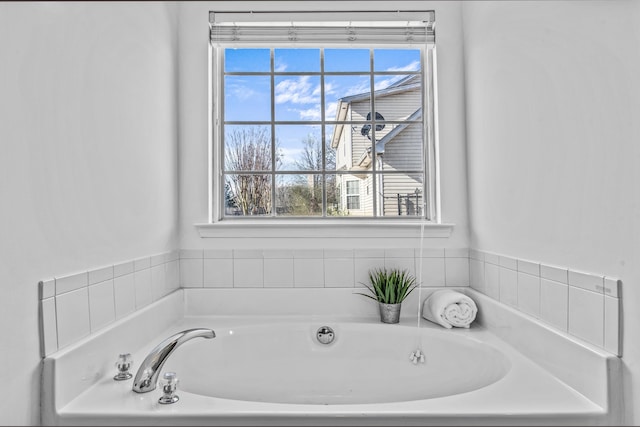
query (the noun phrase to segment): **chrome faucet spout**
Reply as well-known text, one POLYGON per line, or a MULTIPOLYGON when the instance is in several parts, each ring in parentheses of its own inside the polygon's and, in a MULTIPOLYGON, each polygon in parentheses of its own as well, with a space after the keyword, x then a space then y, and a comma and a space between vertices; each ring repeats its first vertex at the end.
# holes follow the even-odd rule
POLYGON ((132 390, 138 393, 144 393, 152 391, 156 388, 159 375, 165 362, 175 349, 184 343, 194 338, 202 337, 210 339, 215 337, 215 332, 210 329, 191 329, 180 332, 164 340, 150 352, 140 366, 135 377, 132 390))

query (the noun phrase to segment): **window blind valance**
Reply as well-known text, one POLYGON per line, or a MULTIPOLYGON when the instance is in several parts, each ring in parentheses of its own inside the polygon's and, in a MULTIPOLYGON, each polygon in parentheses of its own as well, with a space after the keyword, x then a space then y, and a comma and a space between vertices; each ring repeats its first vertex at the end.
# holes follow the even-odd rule
POLYGON ((435 13, 431 11, 412 12, 404 11, 402 12, 310 12, 288 13, 266 12, 210 12, 210 35, 212 43, 217 44, 239 43, 256 44, 291 43, 329 44, 334 43, 365 44, 416 44, 435 43, 435 13))

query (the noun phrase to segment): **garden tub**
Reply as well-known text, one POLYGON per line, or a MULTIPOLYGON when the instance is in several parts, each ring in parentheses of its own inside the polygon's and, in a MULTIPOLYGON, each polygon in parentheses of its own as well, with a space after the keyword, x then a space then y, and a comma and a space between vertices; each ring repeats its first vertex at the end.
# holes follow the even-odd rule
MULTIPOLYGON (((149 334, 170 302, 162 301, 141 312, 137 322, 115 325, 113 330, 45 358, 43 405, 43 423, 63 425, 461 425, 567 424, 595 425, 609 423, 607 407, 586 397, 477 323, 469 329, 446 330, 429 322, 405 318, 397 325, 381 324, 377 318, 329 315, 194 315, 182 306, 159 332, 149 334), (166 338, 178 332, 193 328, 211 328, 217 333, 214 339, 197 338, 182 344, 168 359, 162 372, 177 372, 179 402, 160 405, 161 387, 143 395, 132 391, 132 381, 114 381, 114 361, 129 345, 140 344, 133 353, 134 374, 150 350, 166 338), (325 326, 332 327, 336 337, 329 345, 317 340, 318 329, 325 326), (425 356, 424 363, 413 363, 409 357, 418 347, 425 356), (104 358, 104 351, 110 352, 110 363, 90 362, 91 358, 104 358)), ((182 297, 173 296, 177 304, 182 304, 182 297)))

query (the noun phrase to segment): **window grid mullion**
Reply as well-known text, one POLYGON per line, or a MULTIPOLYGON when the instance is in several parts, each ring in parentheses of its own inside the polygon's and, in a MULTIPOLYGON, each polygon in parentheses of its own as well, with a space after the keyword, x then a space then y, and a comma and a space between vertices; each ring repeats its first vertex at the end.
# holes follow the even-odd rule
POLYGON ((271 106, 271 121, 270 125, 271 133, 271 165, 272 163, 271 172, 271 211, 270 216, 275 218, 277 210, 277 199, 276 197, 277 193, 276 174, 275 176, 277 162, 275 126, 275 78, 274 73, 275 65, 274 50, 273 47, 270 51, 270 88, 271 96, 270 100, 271 106))
POLYGON ((370 64, 369 72, 370 88, 370 105, 371 119, 370 123, 371 129, 371 161, 373 174, 372 175, 372 201, 373 217, 377 219, 378 215, 378 176, 376 173, 377 169, 377 165, 375 147, 375 139, 376 135, 375 128, 375 78, 373 73, 374 67, 374 49, 370 49, 370 56, 369 60, 370 64))
MULTIPOLYGON (((423 86, 420 96, 423 113, 421 120, 383 120, 388 125, 401 125, 422 124, 422 148, 425 154, 422 170, 394 170, 392 174, 422 174, 422 188, 423 194, 422 217, 426 218, 431 209, 429 197, 428 180, 430 176, 430 120, 426 115, 429 110, 425 108, 431 96, 427 91, 431 90, 429 76, 424 68, 430 65, 424 49, 421 49, 420 61, 421 67, 419 71, 392 71, 384 72, 374 71, 374 48, 369 48, 369 72, 324 72, 324 49, 320 47, 320 72, 275 72, 275 48, 270 48, 270 72, 225 72, 221 69, 222 81, 225 75, 261 75, 270 77, 270 103, 271 109, 269 121, 231 121, 225 122, 223 113, 220 125, 223 134, 225 125, 268 125, 271 130, 271 171, 228 171, 224 168, 225 160, 222 156, 222 175, 230 173, 251 173, 257 175, 268 175, 271 179, 271 217, 277 217, 277 189, 276 178, 278 174, 288 175, 305 174, 321 177, 322 187, 322 218, 328 218, 327 156, 328 152, 326 145, 327 125, 352 125, 361 126, 368 123, 371 127, 371 144, 370 151, 372 155, 371 170, 363 174, 371 177, 372 190, 372 216, 376 218, 383 217, 381 210, 384 205, 379 199, 380 180, 384 171, 379 169, 376 148, 376 101, 375 78, 379 75, 420 75, 423 86), (275 78, 281 76, 294 76, 315 75, 320 76, 320 121, 276 121, 275 78), (321 169, 317 171, 303 171, 299 170, 277 171, 276 125, 320 125, 321 169), (326 94, 325 77, 330 76, 368 75, 370 84, 370 105, 371 119, 360 121, 327 121, 326 112, 326 94)), ((337 177, 341 175, 352 175, 353 171, 331 171, 337 177)), ((222 138, 221 155, 224 155, 224 138, 222 138)), ((224 112, 224 102, 220 102, 220 111, 224 112)), ((224 82, 221 86, 221 94, 224 89, 224 82)), ((224 179, 221 187, 224 189, 224 179)))
POLYGON ((320 48, 320 73, 321 71, 320 80, 320 116, 322 124, 321 127, 320 143, 321 147, 321 182, 322 212, 321 217, 326 218, 327 216, 327 192, 326 183, 327 179, 326 170, 327 167, 326 162, 326 133, 325 99, 325 85, 324 62, 324 48, 320 48))

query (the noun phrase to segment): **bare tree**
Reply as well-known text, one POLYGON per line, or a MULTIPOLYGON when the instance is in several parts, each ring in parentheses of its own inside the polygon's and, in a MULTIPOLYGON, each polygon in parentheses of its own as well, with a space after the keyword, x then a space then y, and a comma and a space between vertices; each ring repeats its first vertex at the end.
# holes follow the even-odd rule
MULTIPOLYGON (((317 214, 322 212, 322 204, 323 174, 310 174, 309 178, 300 180, 295 187, 291 188, 291 198, 292 208, 295 213, 303 215, 310 215, 317 214)), ((313 171, 318 172, 322 171, 323 167, 327 171, 335 170, 335 153, 327 143, 324 150, 321 139, 316 135, 310 134, 302 141, 303 149, 299 158, 295 163, 297 168, 302 171, 313 171), (325 163, 323 166, 323 158, 325 158, 325 163)), ((326 184, 327 205, 330 206, 336 201, 336 194, 335 175, 325 174, 326 184)))
POLYGON ((227 199, 236 207, 241 210, 243 215, 256 215, 269 214, 272 210, 271 179, 269 174, 257 174, 256 171, 267 171, 272 169, 271 135, 267 128, 251 126, 235 129, 225 135, 225 169, 229 172, 227 176, 229 189, 227 199))

